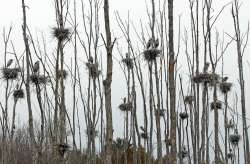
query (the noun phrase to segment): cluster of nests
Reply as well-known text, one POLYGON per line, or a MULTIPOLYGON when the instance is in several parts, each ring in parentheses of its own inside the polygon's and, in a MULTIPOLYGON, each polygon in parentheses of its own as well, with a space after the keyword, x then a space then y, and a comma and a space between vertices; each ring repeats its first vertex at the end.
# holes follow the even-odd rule
POLYGON ((98 69, 98 65, 99 64, 95 63, 88 61, 90 62, 86 63, 86 65, 89 71, 90 76, 94 79, 96 79, 101 73, 102 72, 98 69))
POLYGON ((52 32, 53 36, 59 40, 59 41, 63 41, 69 39, 70 35, 70 30, 67 28, 60 28, 54 27, 53 29, 52 27, 52 32))
POLYGON ((159 55, 161 52, 162 51, 158 49, 159 45, 159 40, 157 39, 150 38, 147 43, 146 46, 146 50, 144 50, 144 57, 146 61, 152 61, 156 59, 159 55))
POLYGON ((233 83, 227 82, 228 77, 225 77, 221 78, 218 74, 212 73, 208 73, 204 72, 206 73, 200 73, 192 78, 193 82, 196 83, 200 84, 201 83, 213 85, 215 84, 219 84, 220 91, 224 94, 228 93, 231 90, 232 84, 233 83))

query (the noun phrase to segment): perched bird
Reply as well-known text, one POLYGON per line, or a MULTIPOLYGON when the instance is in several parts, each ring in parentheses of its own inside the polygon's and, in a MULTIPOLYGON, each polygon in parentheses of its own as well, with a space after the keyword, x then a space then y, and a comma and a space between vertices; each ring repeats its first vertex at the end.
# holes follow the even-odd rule
POLYGON ((37 61, 34 63, 33 70, 35 73, 39 71, 40 66, 39 65, 39 61, 37 61))
POLYGON ((140 126, 140 128, 144 133, 145 131, 144 127, 140 126))
POLYGON ((154 44, 155 48, 158 48, 159 44, 159 40, 158 37, 155 41, 155 46, 154 44))
POLYGON ((207 62, 206 62, 204 66, 204 72, 207 72, 210 64, 207 62))
POLYGON ((93 57, 91 55, 88 60, 90 62, 88 63, 93 63, 93 57))
POLYGON ((7 63, 6 67, 8 67, 12 64, 13 60, 14 59, 9 59, 7 63))
POLYGON ((123 103, 126 103, 126 97, 123 98, 123 103))
POLYGON ((222 80, 222 82, 226 82, 228 79, 228 77, 223 77, 222 80))
POLYGON ((153 45, 153 40, 154 39, 150 38, 147 43, 146 46, 147 50, 148 49, 153 45))

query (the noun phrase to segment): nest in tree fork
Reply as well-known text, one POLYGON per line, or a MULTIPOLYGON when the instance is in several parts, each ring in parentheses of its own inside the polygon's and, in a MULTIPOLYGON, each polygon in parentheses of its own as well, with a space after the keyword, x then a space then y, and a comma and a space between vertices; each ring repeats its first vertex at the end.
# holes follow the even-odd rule
POLYGON ((65 70, 58 70, 57 72, 58 78, 61 78, 66 79, 68 74, 69 73, 65 70))
POLYGON ((21 69, 19 68, 4 68, 3 67, 2 72, 4 79, 9 80, 13 80, 18 78, 19 72, 21 72, 21 69))
POLYGON ((144 56, 145 60, 149 61, 153 61, 154 60, 158 57, 161 52, 161 50, 154 48, 150 49, 148 49, 143 52, 144 54, 144 56))
POLYGON ((222 109, 222 103, 221 102, 217 100, 218 101, 213 102, 210 104, 211 110, 218 109, 222 109))
POLYGON ((227 82, 224 82, 220 83, 220 89, 222 93, 226 94, 227 93, 231 90, 232 84, 232 83, 227 82))
POLYGON ((98 64, 96 63, 87 63, 86 66, 88 67, 90 75, 92 78, 97 78, 100 74, 101 72, 98 68, 98 64))
POLYGON ((133 67, 133 59, 131 58, 125 57, 127 58, 122 59, 122 62, 130 69, 134 68, 133 67))
POLYGON ((119 109, 122 111, 131 111, 132 109, 132 103, 130 102, 126 102, 128 103, 123 103, 119 105, 119 109))
POLYGON ((63 41, 64 40, 69 39, 70 34, 70 30, 67 28, 60 28, 54 27, 52 30, 53 36, 59 40, 59 41, 63 41))
POLYGON ((24 93, 23 89, 16 89, 15 91, 14 89, 13 96, 13 97, 17 99, 22 98, 24 98, 24 93))
POLYGON ((196 83, 206 83, 213 84, 218 83, 219 77, 217 74, 211 73, 199 73, 199 74, 193 77, 193 82, 196 83))
POLYGON ((236 133, 237 134, 231 134, 229 137, 229 141, 234 145, 238 145, 239 142, 241 137, 240 135, 236 133))
POLYGON ((189 96, 185 96, 184 101, 184 102, 188 104, 192 104, 192 103, 194 100, 194 96, 188 95, 189 96))
POLYGON ((30 74, 30 79, 32 83, 37 84, 46 84, 48 81, 48 77, 44 75, 32 74, 31 76, 30 74))
POLYGON ((180 114, 179 112, 179 117, 183 120, 188 118, 188 113, 186 112, 181 112, 180 114))

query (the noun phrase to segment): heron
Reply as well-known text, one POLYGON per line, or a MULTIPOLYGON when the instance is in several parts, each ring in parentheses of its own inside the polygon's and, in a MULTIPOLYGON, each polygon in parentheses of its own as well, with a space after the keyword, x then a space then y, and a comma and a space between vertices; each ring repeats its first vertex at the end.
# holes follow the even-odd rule
POLYGON ((153 40, 154 39, 150 38, 147 43, 146 46, 147 50, 148 49, 153 45, 153 40))
POLYGON ((34 63, 33 70, 35 73, 39 71, 39 66, 40 68, 39 63, 39 61, 37 61, 34 63))
POLYGON ((159 44, 159 40, 158 37, 155 41, 155 48, 158 48, 159 44))
POLYGON ((93 57, 91 55, 88 60, 90 62, 88 63, 93 63, 93 57))
POLYGON ((6 67, 8 67, 13 63, 13 59, 9 59, 7 63, 6 67))

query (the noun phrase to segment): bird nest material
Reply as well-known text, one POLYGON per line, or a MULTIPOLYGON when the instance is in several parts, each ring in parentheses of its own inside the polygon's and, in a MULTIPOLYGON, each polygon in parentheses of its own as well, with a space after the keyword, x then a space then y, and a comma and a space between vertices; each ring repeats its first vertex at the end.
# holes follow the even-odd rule
POLYGON ((58 78, 61 78, 66 79, 68 74, 69 73, 65 70, 58 70, 57 74, 58 72, 58 78))
POLYGON ((211 110, 218 109, 222 109, 222 103, 221 102, 217 100, 218 101, 213 102, 210 104, 211 110))
POLYGON ((220 89, 222 93, 226 94, 227 93, 231 90, 232 84, 232 83, 227 82, 224 82, 220 83, 220 89))
POLYGON ((37 84, 46 84, 48 81, 48 77, 44 75, 31 74, 33 75, 30 75, 30 79, 32 83, 37 84))
POLYGON ((70 146, 68 144, 64 143, 62 144, 57 144, 56 146, 58 151, 61 156, 64 156, 65 152, 69 150, 70 146))
POLYGON ((199 74, 193 77, 193 82, 196 83, 206 83, 213 84, 218 83, 219 77, 217 74, 211 73, 199 73, 199 74))
POLYGON ((239 134, 231 134, 229 137, 229 141, 234 145, 238 145, 239 142, 241 137, 239 134))
POLYGON ((143 52, 144 54, 144 56, 145 60, 150 61, 154 60, 158 57, 161 52, 161 50, 154 48, 150 49, 148 49, 143 52))
POLYGON ((235 155, 231 152, 230 151, 227 155, 228 160, 229 159, 232 159, 234 156, 235 155))
POLYGON ((230 122, 228 123, 224 126, 228 129, 233 129, 235 125, 233 122, 230 122))
POLYGON ((188 116, 189 116, 187 112, 180 112, 179 115, 179 117, 183 120, 188 118, 188 116))
POLYGON ((97 137, 98 135, 98 131, 93 128, 89 127, 86 129, 86 134, 91 137, 97 137))
POLYGON ((163 117, 165 113, 165 109, 157 109, 155 112, 156 116, 159 112, 159 116, 162 117, 163 117))
POLYGON ((4 68, 3 67, 2 72, 4 79, 9 80, 13 80, 18 78, 19 72, 21 72, 20 68, 4 68))
POLYGON ((188 95, 189 96, 185 96, 184 101, 184 102, 188 104, 192 104, 192 103, 194 100, 194 96, 188 95))
POLYGON ((181 156, 182 158, 186 158, 188 155, 188 151, 186 149, 182 149, 181 152, 181 156))
POLYGON ((70 30, 67 28, 60 28, 54 27, 52 30, 52 32, 53 36, 59 40, 59 41, 63 41, 64 40, 69 39, 70 34, 70 30))
POLYGON ((119 109, 122 111, 131 111, 132 107, 132 103, 130 102, 126 102, 128 103, 123 103, 119 105, 119 109))
POLYGON ((85 65, 88 67, 90 75, 93 79, 98 77, 99 76, 101 72, 98 68, 98 64, 96 63, 90 63, 90 62, 85 65))
POLYGON ((141 136, 142 138, 146 140, 147 138, 148 140, 148 136, 147 133, 143 132, 142 131, 141 136))
POLYGON ((130 69, 134 68, 133 67, 133 60, 134 59, 127 57, 123 59, 122 58, 122 62, 130 69))
POLYGON ((22 98, 24 98, 24 93, 23 89, 16 89, 15 91, 14 89, 13 96, 13 97, 17 99, 22 98))

